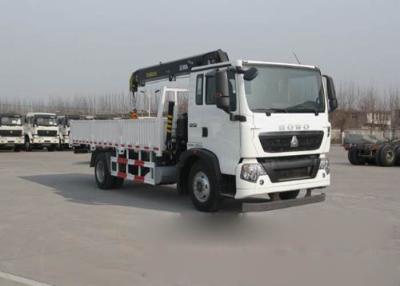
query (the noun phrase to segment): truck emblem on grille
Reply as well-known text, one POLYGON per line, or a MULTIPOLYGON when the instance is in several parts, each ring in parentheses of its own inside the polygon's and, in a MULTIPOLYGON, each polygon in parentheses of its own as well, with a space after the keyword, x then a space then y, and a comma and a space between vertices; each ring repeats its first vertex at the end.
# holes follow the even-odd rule
POLYGON ((295 148, 298 147, 299 143, 297 136, 293 136, 291 140, 290 145, 291 148, 295 148))

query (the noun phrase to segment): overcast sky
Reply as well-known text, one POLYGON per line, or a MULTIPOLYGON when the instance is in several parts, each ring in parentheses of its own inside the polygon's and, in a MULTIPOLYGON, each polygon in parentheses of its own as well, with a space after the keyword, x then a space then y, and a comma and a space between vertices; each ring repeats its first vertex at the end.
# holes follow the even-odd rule
POLYGON ((221 48, 229 53, 231 59, 241 58, 274 61, 294 62, 292 51, 296 52, 302 63, 317 65, 326 73, 332 75, 337 82, 354 82, 362 86, 375 85, 379 87, 400 87, 400 0, 373 1, 369 0, 329 0, 276 1, 182 0, 154 1, 110 0, 0 0, 0 98, 8 96, 31 97, 66 96, 76 94, 100 94, 127 91, 130 73, 137 68, 221 48))

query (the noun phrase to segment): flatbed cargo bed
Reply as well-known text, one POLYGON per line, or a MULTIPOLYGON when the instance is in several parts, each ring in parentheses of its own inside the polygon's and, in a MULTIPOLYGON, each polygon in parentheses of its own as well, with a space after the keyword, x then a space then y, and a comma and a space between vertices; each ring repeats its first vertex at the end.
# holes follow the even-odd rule
POLYGON ((149 117, 147 118, 112 120, 75 120, 71 121, 71 139, 73 144, 80 144, 101 147, 121 147, 134 149, 153 150, 159 155, 165 150, 166 128, 165 129, 167 118, 149 117))

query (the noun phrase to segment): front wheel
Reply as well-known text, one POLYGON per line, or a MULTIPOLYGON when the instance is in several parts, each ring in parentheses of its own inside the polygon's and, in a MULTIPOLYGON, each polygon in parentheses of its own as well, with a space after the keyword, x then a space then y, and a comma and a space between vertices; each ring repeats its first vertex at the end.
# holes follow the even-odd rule
POLYGON ((58 150, 63 151, 64 150, 64 146, 61 141, 62 140, 59 140, 58 149, 58 150))
POLYGON ((32 147, 30 143, 28 136, 26 139, 25 137, 25 151, 29 152, 32 151, 32 147))
POLYGON ((219 210, 220 200, 220 191, 217 183, 217 179, 210 168, 201 162, 196 162, 192 167, 189 176, 189 184, 188 188, 190 193, 193 204, 197 210, 205 212, 215 212, 219 210))
POLYGON ((56 145, 52 145, 47 148, 48 152, 54 152, 56 149, 56 145))
POLYGON ((355 147, 353 147, 349 149, 348 154, 348 158, 349 162, 353 165, 363 165, 365 164, 365 160, 359 156, 359 152, 357 148, 355 147))

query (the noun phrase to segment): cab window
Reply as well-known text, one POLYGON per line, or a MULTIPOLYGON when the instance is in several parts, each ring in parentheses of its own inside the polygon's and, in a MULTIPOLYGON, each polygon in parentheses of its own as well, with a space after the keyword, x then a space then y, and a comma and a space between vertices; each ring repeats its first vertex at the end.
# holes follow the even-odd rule
POLYGON ((196 79, 196 97, 195 102, 196 100, 196 105, 202 105, 203 103, 203 75, 201 74, 202 75, 198 75, 196 79))
MULTIPOLYGON (((216 88, 215 77, 210 75, 206 77, 206 104, 211 105, 216 104, 216 88)), ((229 93, 230 99, 230 110, 235 112, 236 108, 236 89, 235 74, 233 71, 229 71, 228 74, 229 93)))
POLYGON ((207 76, 206 79, 206 104, 208 105, 212 105, 216 103, 216 97, 215 99, 216 92, 215 77, 213 76, 207 76))

